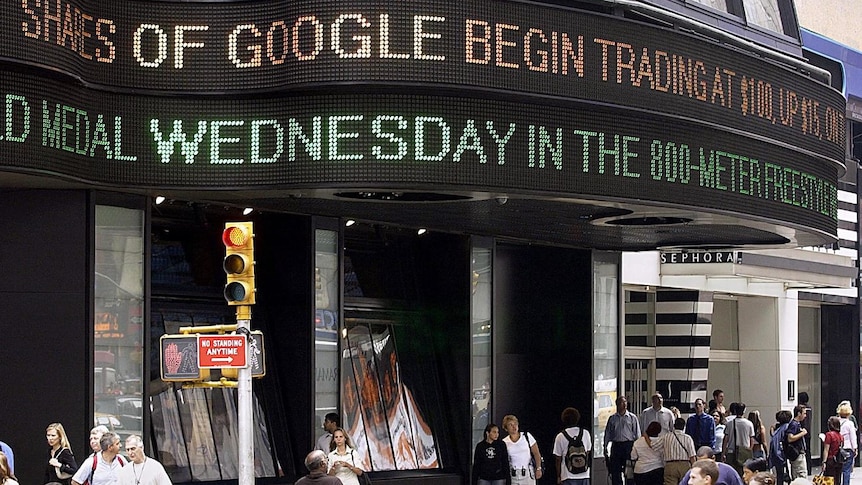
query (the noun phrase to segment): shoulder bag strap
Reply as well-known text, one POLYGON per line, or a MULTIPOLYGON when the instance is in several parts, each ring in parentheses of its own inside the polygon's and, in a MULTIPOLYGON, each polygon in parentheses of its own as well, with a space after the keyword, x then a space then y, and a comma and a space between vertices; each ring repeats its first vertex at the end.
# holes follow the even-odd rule
POLYGON ((679 436, 674 432, 676 431, 671 431, 671 433, 680 446, 684 452, 684 453, 688 454, 687 449, 686 451, 685 447, 680 440, 679 436))
MULTIPOLYGON (((732 447, 735 451, 736 445, 736 425, 735 418, 733 421, 733 425, 731 428, 731 432, 729 436, 728 444, 728 448, 732 447)), ((723 451, 727 452, 727 449, 723 451)))
POLYGON ((98 456, 99 452, 94 452, 93 456, 92 454, 93 459, 92 468, 89 475, 88 479, 86 483, 88 484, 92 484, 92 482, 93 476, 98 464, 98 456))

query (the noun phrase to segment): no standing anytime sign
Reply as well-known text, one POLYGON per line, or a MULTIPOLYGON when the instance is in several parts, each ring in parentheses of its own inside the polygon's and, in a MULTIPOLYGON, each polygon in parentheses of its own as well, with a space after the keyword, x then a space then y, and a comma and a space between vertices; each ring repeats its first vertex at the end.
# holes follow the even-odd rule
POLYGON ((247 366, 247 337, 244 335, 200 335, 198 338, 198 352, 199 368, 243 368, 247 366))

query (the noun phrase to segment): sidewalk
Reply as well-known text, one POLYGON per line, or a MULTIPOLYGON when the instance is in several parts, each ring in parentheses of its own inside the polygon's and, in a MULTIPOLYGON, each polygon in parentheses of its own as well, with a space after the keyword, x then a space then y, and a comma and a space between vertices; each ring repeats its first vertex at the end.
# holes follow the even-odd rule
MULTIPOLYGON (((854 467, 851 477, 851 483, 848 485, 862 485, 862 469, 859 467, 854 467)), ((815 475, 820 473, 820 466, 813 466, 810 472, 815 475)), ((809 476, 809 480, 811 479, 813 475, 809 476)))

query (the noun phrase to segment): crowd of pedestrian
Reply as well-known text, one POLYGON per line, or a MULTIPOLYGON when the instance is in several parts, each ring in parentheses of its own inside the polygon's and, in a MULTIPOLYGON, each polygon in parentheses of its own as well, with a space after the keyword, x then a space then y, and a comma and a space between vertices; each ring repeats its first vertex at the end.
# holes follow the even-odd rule
MULTIPOLYGON (((725 485, 779 485, 807 482, 811 469, 810 409, 807 393, 800 393, 799 403, 792 411, 782 410, 775 415, 775 423, 768 428, 758 410, 746 412, 746 403, 732 402, 725 408, 723 391, 715 390, 709 404, 698 398, 693 402, 694 412, 686 420, 676 419, 677 428, 685 430, 676 434, 669 424, 675 412, 663 406, 661 393, 652 395, 652 406, 643 411, 639 420, 629 411, 624 396, 617 399, 617 411, 608 421, 604 438, 605 455, 612 485, 623 485, 629 476, 635 485, 695 485, 709 479, 709 474, 700 469, 695 480, 690 481, 693 469, 704 460, 715 461, 718 477, 711 483, 725 485)), ((821 434, 822 450, 820 476, 814 481, 828 485, 849 485, 854 461, 858 451, 858 428, 849 401, 844 401, 836 408, 836 415, 827 418, 827 433, 821 434)))
MULTIPOLYGON (((758 410, 747 413, 745 403, 735 401, 724 407, 724 391, 716 390, 708 404, 699 398, 694 401, 694 413, 684 420, 676 408, 665 408, 662 394, 657 392, 651 396, 652 405, 637 416, 629 410, 626 396, 616 398, 616 412, 608 418, 603 435, 602 450, 612 485, 680 485, 806 485, 811 467, 810 410, 807 393, 800 393, 800 403, 792 411, 782 410, 775 414, 775 423, 767 429, 758 410)), ((569 406, 561 414, 562 429, 554 439, 552 469, 547 471, 536 440, 529 432, 520 431, 517 416, 508 415, 503 418, 502 429, 494 424, 486 425, 483 440, 476 444, 471 475, 473 485, 534 485, 549 471, 556 475, 556 483, 564 485, 589 485, 593 441, 588 430, 579 426, 580 411, 569 406)), ((43 484, 55 485, 171 485, 171 480, 158 460, 145 456, 142 437, 134 435, 125 440, 126 459, 122 454, 120 437, 103 426, 97 426, 90 431, 91 453, 78 466, 62 424, 50 423, 46 429, 47 448, 43 484)), ((365 471, 348 434, 340 426, 338 413, 329 413, 324 420, 324 434, 305 461, 309 474, 296 483, 356 485, 367 482, 365 471)), ((821 475, 827 478, 814 481, 826 485, 849 485, 854 462, 858 452, 858 426, 849 401, 842 401, 826 422, 826 432, 822 434, 821 475)), ((14 470, 14 452, 8 444, 0 440, 0 485, 19 485, 14 470)))
MULTIPOLYGON (((810 427, 811 411, 806 393, 800 393, 799 406, 776 413, 774 424, 769 427, 758 410, 748 410, 744 402, 732 402, 725 407, 723 390, 715 390, 711 401, 696 399, 693 404, 694 412, 686 419, 681 418, 677 409, 663 406, 663 395, 657 392, 651 396, 652 405, 638 416, 628 410, 628 401, 624 395, 616 399, 616 412, 608 418, 603 435, 602 449, 611 485, 786 485, 810 485, 811 460, 810 427)), ((485 430, 484 439, 475 446, 472 476, 474 485, 534 484, 545 472, 534 436, 519 431, 516 417, 507 415, 502 423, 507 436, 499 441, 500 429, 491 423, 485 430)), ((850 485, 850 476, 858 449, 858 429, 849 401, 843 401, 827 421, 828 432, 822 435, 821 475, 830 479, 815 478, 814 482, 826 485, 850 485)), ((566 485, 588 485, 590 476, 591 441, 589 432, 578 426, 580 415, 575 408, 567 408, 562 415, 563 430, 556 437, 553 449, 555 460, 552 471, 556 473, 556 483, 566 485)))
MULTIPOLYGON (((125 448, 128 458, 123 457, 120 437, 102 425, 94 427, 91 431, 89 441, 92 453, 87 456, 79 466, 71 448, 65 429, 61 423, 51 423, 46 427, 45 437, 47 444, 44 473, 42 483, 48 485, 171 485, 171 481, 163 466, 156 460, 145 455, 142 437, 135 435, 129 436, 125 441, 125 448)), ((14 452, 8 444, 0 441, 0 485, 18 485, 18 479, 14 470, 14 452)), ((39 483, 31 479, 26 483, 39 483)))

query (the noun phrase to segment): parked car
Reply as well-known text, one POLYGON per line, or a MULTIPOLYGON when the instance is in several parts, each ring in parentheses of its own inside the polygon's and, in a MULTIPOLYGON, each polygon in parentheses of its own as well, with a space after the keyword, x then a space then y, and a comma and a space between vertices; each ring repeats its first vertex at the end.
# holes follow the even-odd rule
POLYGON ((135 396, 129 397, 121 397, 117 398, 117 412, 124 428, 130 430, 143 430, 142 421, 143 416, 142 405, 142 401, 141 397, 135 396))
POLYGON ((96 412, 94 418, 94 426, 103 425, 107 427, 109 431, 113 431, 112 432, 124 429, 124 426, 120 419, 118 419, 115 415, 96 412))

